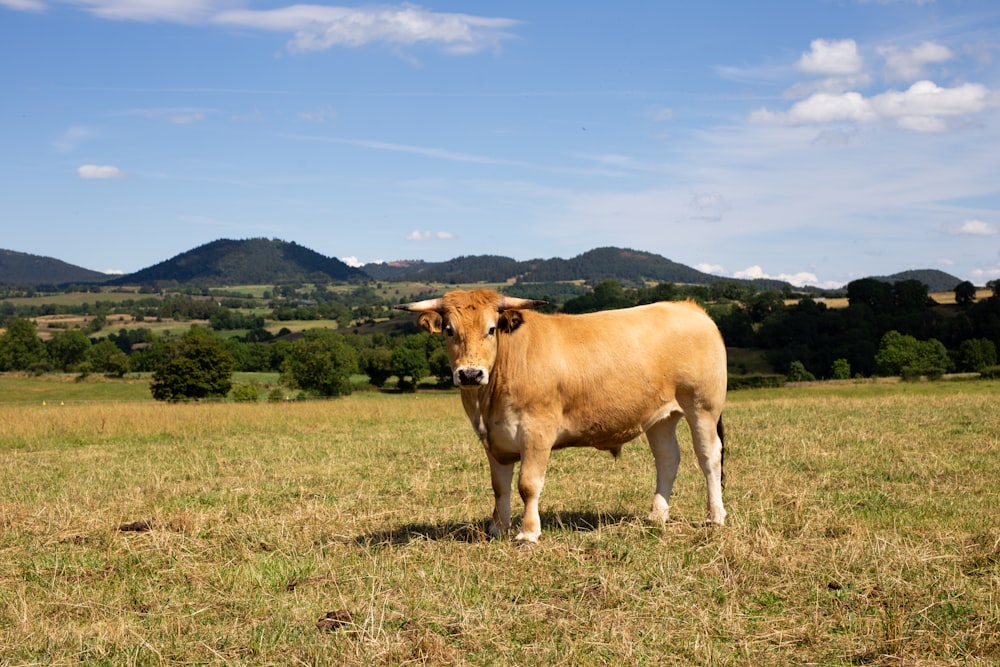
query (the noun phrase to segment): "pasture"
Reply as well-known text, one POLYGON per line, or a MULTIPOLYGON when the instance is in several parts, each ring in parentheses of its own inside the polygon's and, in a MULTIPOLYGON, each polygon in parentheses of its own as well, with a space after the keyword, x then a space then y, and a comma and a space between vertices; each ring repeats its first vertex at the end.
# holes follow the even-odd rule
POLYGON ((147 401, 62 402, 0 402, 0 664, 170 665, 174 664, 745 665, 987 665, 1000 663, 1000 382, 849 384, 732 392, 727 412, 726 501, 730 516, 725 529, 703 528, 705 493, 685 429, 681 428, 683 461, 667 525, 645 524, 655 474, 646 444, 630 443, 617 461, 589 449, 555 452, 542 499, 543 536, 538 547, 522 549, 484 533, 492 503, 488 467, 453 391, 402 395, 359 394, 340 400, 262 404, 164 404, 147 401))

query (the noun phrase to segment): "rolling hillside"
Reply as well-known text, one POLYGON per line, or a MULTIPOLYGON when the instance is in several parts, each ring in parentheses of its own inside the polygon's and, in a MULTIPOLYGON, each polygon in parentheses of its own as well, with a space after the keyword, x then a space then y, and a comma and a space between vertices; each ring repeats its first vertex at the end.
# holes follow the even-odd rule
POLYGON ((106 282, 111 285, 124 285, 164 283, 218 285, 272 284, 286 282, 318 282, 363 280, 368 277, 361 271, 348 266, 338 259, 326 257, 312 250, 291 242, 258 238, 245 240, 222 239, 203 245, 145 269, 106 282))
POLYGON ((0 249, 0 283, 24 286, 47 285, 58 285, 70 283, 85 283, 102 282, 109 278, 107 274, 73 265, 57 259, 13 251, 0 249))
MULTIPOLYGON (((519 261, 508 257, 492 255, 462 256, 443 262, 408 260, 366 265, 359 269, 295 243, 274 239, 257 238, 244 240, 219 239, 131 274, 113 277, 53 259, 0 249, 0 284, 23 285, 61 285, 71 283, 92 283, 112 285, 180 285, 192 283, 200 285, 217 286, 298 282, 408 281, 445 284, 487 282, 550 283, 572 281, 597 282, 614 278, 628 285, 655 282, 709 285, 724 280, 736 280, 705 273, 653 253, 614 247, 598 248, 569 259, 556 258, 519 261)), ((888 282, 915 279, 927 285, 930 291, 950 291, 960 282, 959 278, 938 270, 917 270, 875 278, 888 282)), ((792 286, 777 280, 738 280, 762 290, 781 290, 792 286)), ((808 288, 820 294, 826 290, 808 288)))

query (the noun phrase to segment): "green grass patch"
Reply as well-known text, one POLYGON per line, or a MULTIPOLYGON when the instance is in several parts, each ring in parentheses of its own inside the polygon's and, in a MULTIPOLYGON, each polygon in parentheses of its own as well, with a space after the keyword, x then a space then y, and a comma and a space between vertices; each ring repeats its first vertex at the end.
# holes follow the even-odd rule
POLYGON ((643 522, 653 491, 652 459, 644 443, 630 443, 617 460, 589 449, 554 452, 542 500, 543 540, 532 550, 487 537, 485 529, 492 502, 488 466, 454 392, 393 395, 362 393, 340 400, 252 404, 73 403, 56 410, 33 403, 0 405, 0 661, 12 664, 398 664, 985 665, 1000 662, 1000 533, 993 518, 1000 515, 1000 414, 995 408, 1000 381, 955 383, 827 385, 732 393, 727 412, 727 527, 704 529, 704 484, 682 427, 682 465, 672 505, 673 520, 662 526, 643 522))

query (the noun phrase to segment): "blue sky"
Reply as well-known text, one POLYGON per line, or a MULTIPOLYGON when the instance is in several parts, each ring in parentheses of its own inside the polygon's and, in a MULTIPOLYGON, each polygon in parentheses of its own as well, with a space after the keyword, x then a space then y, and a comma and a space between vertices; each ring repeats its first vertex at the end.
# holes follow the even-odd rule
POLYGON ((648 251, 724 276, 782 278, 794 283, 839 286, 857 277, 936 267, 978 284, 1000 277, 1000 8, 996 0, 814 0, 459 3, 337 5, 249 0, 0 0, 0 248, 49 256, 97 270, 132 272, 218 238, 279 237, 337 257, 363 262, 415 258, 435 261, 470 254, 500 254, 518 259, 568 257, 608 244, 648 251))

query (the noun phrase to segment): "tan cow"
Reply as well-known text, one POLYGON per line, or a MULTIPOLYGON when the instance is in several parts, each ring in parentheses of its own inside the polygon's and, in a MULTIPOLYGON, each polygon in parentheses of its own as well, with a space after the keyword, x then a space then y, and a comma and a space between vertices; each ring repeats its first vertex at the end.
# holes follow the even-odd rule
POLYGON ((545 302, 507 297, 488 290, 450 292, 441 298, 394 306, 399 309, 422 312, 418 323, 431 333, 444 331, 454 383, 460 387, 463 405, 489 459, 495 503, 490 532, 497 536, 510 529, 513 463, 521 461, 517 487, 525 506, 518 541, 535 543, 542 534, 538 506, 551 449, 572 446, 588 446, 617 453, 622 445, 645 432, 656 463, 656 486, 650 519, 665 522, 680 458, 676 427, 682 415, 689 423, 696 454, 707 483, 707 520, 721 526, 727 517, 722 500, 723 476, 723 410, 727 381, 726 349, 716 325, 699 306, 691 302, 666 302, 583 315, 543 314, 530 309, 545 302))

